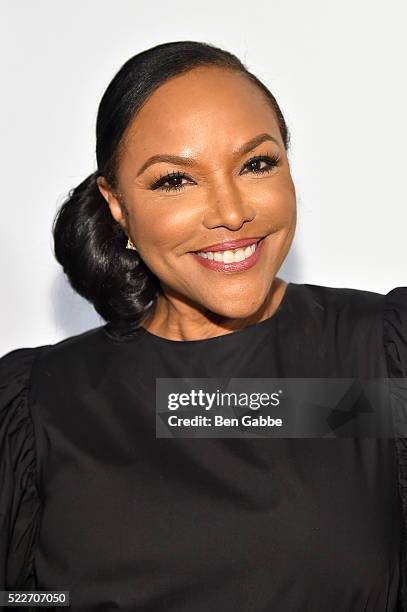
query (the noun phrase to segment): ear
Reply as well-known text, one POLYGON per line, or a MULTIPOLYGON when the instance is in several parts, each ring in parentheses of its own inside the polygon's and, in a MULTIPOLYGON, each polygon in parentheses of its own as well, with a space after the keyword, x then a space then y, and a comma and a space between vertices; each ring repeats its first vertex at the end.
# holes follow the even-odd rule
POLYGON ((113 217, 121 226, 126 231, 126 218, 125 211, 121 203, 117 193, 114 192, 108 184, 104 176, 99 176, 96 181, 100 192, 105 199, 110 209, 111 213, 113 217))

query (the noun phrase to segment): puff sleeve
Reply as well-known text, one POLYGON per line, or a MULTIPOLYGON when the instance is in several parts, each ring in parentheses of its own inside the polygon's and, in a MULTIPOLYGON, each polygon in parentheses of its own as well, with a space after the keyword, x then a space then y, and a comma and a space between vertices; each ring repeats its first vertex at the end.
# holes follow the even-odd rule
POLYGON ((404 528, 403 532, 400 599, 400 612, 407 612, 407 287, 399 287, 390 291, 385 297, 383 324, 384 345, 389 381, 389 388, 393 419, 396 447, 398 458, 398 475, 399 489, 403 512, 404 528))
POLYGON ((36 483, 36 461, 34 428, 29 409, 29 388, 32 365, 42 347, 16 349, 3 356, 0 360, 0 590, 17 589, 35 589, 35 581, 33 564, 35 541, 39 524, 40 504, 36 483))

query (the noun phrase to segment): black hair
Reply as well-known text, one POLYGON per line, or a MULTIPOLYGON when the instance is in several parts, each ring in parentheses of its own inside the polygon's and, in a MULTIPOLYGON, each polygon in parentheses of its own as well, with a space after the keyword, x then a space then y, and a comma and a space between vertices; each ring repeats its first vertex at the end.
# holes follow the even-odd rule
POLYGON ((99 176, 103 176, 112 188, 116 188, 116 170, 125 131, 136 114, 155 90, 170 78, 200 66, 216 66, 243 73, 266 95, 275 113, 285 148, 289 147, 289 132, 284 118, 275 98, 263 83, 233 54, 210 44, 193 41, 181 41, 161 44, 135 55, 124 64, 107 87, 99 106, 96 124, 96 150, 97 170, 70 192, 56 213, 53 223, 54 252, 56 258, 63 268, 73 289, 90 302, 106 322, 105 331, 115 339, 128 338, 136 332, 142 320, 154 308, 157 297, 161 290, 159 280, 146 265, 136 251, 126 249, 127 235, 112 215, 106 201, 100 192, 96 181, 99 176))

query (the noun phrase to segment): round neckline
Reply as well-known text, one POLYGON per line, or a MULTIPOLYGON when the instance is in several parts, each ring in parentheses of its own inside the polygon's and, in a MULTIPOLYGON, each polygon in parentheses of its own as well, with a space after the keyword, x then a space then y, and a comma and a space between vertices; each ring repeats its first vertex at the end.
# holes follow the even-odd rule
POLYGON ((239 336, 245 333, 249 333, 263 327, 267 327, 271 324, 274 324, 283 311, 287 301, 288 295, 294 284, 288 281, 283 297, 273 315, 261 321, 249 325, 241 329, 229 332, 225 334, 215 336, 207 338, 191 340, 175 340, 162 337, 149 331, 140 325, 139 330, 140 336, 148 338, 157 344, 170 346, 196 346, 202 344, 207 344, 211 343, 224 342, 226 338, 239 336))

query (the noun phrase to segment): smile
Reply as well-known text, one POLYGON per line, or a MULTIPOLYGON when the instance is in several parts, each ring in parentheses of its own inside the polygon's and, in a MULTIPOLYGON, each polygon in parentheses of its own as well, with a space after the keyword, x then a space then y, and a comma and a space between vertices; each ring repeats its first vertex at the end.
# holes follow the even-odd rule
POLYGON ((210 251, 202 252, 204 251, 197 252, 197 255, 201 257, 220 262, 228 263, 239 262, 249 258, 255 251, 257 247, 258 242, 244 248, 239 248, 231 250, 217 251, 210 251))
POLYGON ((250 268, 256 264, 259 258, 262 248, 264 242, 264 238, 245 248, 240 248, 221 251, 200 251, 191 253, 201 265, 211 270, 232 272, 237 271, 242 271, 250 268))

